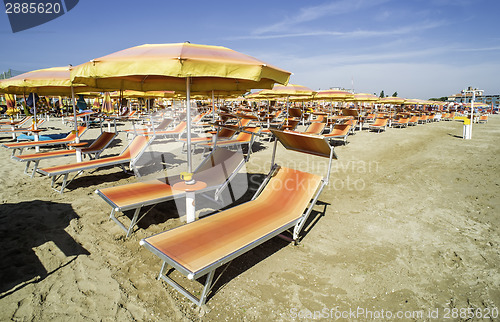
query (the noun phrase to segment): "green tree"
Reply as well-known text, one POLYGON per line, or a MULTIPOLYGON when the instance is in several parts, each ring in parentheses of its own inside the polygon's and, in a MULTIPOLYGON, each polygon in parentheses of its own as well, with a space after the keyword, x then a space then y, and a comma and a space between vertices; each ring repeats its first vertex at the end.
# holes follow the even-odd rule
POLYGON ((392 96, 393 97, 397 97, 398 95, 397 91, 393 93, 392 96))
POLYGON ((379 97, 382 98, 386 97, 385 96, 384 90, 383 89, 380 93, 379 97))

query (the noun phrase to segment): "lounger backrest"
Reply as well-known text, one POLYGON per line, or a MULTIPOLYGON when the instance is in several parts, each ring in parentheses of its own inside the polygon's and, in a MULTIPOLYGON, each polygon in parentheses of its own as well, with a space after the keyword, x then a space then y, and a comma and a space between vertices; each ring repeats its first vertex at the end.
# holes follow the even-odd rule
POLYGON ((302 116, 302 112, 300 108, 289 108, 289 114, 291 117, 295 117, 300 118, 302 116))
POLYGON ((377 118, 374 123, 373 126, 385 126, 387 123, 388 119, 377 118))
POLYGON ((236 131, 228 128, 220 128, 218 135, 218 138, 229 138, 233 136, 236 131))
POLYGON ((247 118, 242 118, 244 119, 241 119, 238 123, 239 126, 244 127, 248 126, 252 120, 247 118))
POLYGON ((136 136, 123 152, 119 155, 132 159, 136 158, 144 149, 147 145, 150 139, 148 136, 136 136))
MULTIPOLYGON (((290 130, 294 130, 297 127, 300 122, 299 120, 295 120, 289 119, 288 122, 288 127, 289 125, 288 129, 290 130)), ((283 123, 283 125, 286 125, 287 123, 286 119, 283 123)))
MULTIPOLYGON (((87 127, 82 126, 78 126, 78 136, 80 137, 87 129, 87 127)), ((72 132, 71 132, 62 140, 72 140, 76 138, 76 134, 75 134, 72 132)))
POLYGON ((342 115, 347 116, 359 117, 358 116, 358 111, 355 109, 342 109, 342 115))
POLYGON ((184 131, 187 125, 188 124, 184 121, 181 122, 171 131, 176 132, 180 132, 184 131))
MULTIPOLYGON (((270 130, 283 145, 286 149, 295 151, 329 158, 332 152, 333 148, 329 144, 326 139, 322 136, 314 136, 306 134, 272 129, 270 130)), ((337 158, 333 151, 333 158, 337 160, 337 158)))
POLYGON ((419 116, 412 116, 409 122, 413 122, 411 123, 417 122, 419 118, 417 117, 419 116))
POLYGON ((193 178, 204 182, 212 186, 224 183, 234 171, 236 171, 240 164, 245 161, 242 153, 230 151, 224 148, 217 148, 202 162, 194 172, 193 178))
POLYGON ((81 150, 88 151, 97 151, 106 148, 113 139, 115 137, 115 133, 109 132, 102 132, 98 138, 94 141, 92 143, 88 148, 81 150))
POLYGON ((251 140, 252 136, 252 134, 251 133, 258 133, 260 129, 260 127, 247 127, 243 129, 246 131, 244 132, 240 132, 236 138, 236 140, 243 142, 248 142, 251 140), (248 132, 252 132, 250 133, 246 133, 248 132))
POLYGON ((314 122, 310 124, 304 133, 311 134, 318 134, 318 135, 322 133, 326 125, 326 123, 314 122))
POLYGON ((171 119, 165 119, 157 126, 156 130, 164 130, 170 125, 173 120, 171 119))
POLYGON ((336 133, 338 135, 344 135, 348 133, 351 126, 350 124, 336 124, 333 129, 336 133))

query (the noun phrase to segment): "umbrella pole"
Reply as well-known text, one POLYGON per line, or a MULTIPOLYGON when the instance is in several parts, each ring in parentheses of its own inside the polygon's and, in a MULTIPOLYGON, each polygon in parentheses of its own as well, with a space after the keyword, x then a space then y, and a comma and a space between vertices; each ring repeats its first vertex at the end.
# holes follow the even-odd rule
POLYGON ((74 129, 76 137, 75 138, 75 142, 78 143, 80 142, 78 133, 78 129, 76 111, 75 98, 74 93, 74 89, 72 85, 71 86, 71 91, 73 108, 74 118, 74 129))
POLYGON ((214 90, 212 90, 212 122, 215 122, 215 103, 214 94, 214 90))
POLYGON ((191 149, 191 121, 190 100, 190 77, 186 77, 186 108, 187 136, 187 154, 188 172, 192 174, 192 170, 191 149))

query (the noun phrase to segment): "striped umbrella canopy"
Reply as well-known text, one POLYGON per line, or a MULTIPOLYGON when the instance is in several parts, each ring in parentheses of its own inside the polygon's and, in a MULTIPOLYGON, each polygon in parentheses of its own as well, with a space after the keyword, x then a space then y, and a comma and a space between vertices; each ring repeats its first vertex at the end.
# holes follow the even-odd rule
POLYGON ((120 91, 115 91, 110 93, 111 98, 121 98, 119 97, 126 98, 171 98, 176 97, 176 92, 174 91, 146 91, 124 90, 121 94, 120 91))
POLYGON ((379 103, 384 104, 399 105, 404 104, 404 103, 406 99, 397 97, 385 97, 379 99, 379 103))
POLYGON ((355 93, 353 98, 346 99, 349 101, 362 102, 377 102, 379 99, 379 97, 375 95, 367 93, 355 93))
POLYGON ((259 93, 259 96, 263 96, 269 98, 275 98, 297 96, 313 96, 316 92, 306 86, 294 84, 280 85, 282 84, 275 84, 272 89, 268 90, 264 90, 259 93))
POLYGON ((343 101, 345 100, 354 98, 354 94, 351 93, 347 91, 337 90, 322 90, 318 92, 314 95, 314 99, 323 100, 343 101))
MULTIPOLYGON (((21 74, 11 78, 0 81, 0 91, 6 93, 26 95, 24 94, 35 93, 40 95, 59 96, 57 95, 69 96, 79 92, 92 91, 95 89, 83 84, 72 83, 70 79, 71 66, 66 66, 62 67, 56 67, 36 70, 21 74)), ((74 124, 76 133, 77 131, 77 121, 75 116, 74 124)), ((34 108, 34 121, 36 126, 36 108, 34 108)), ((74 115, 76 115, 76 108, 73 103, 74 115)), ((79 141, 78 134, 77 135, 77 141, 79 141)))
POLYGON ((187 42, 174 44, 148 44, 130 48, 95 59, 74 68, 71 73, 71 78, 73 82, 104 89, 115 90, 124 90, 128 89, 145 91, 154 90, 164 90, 185 91, 187 99, 186 119, 187 123, 187 136, 186 140, 188 172, 192 173, 191 146, 191 116, 190 99, 191 91, 207 91, 216 90, 239 91, 257 88, 261 89, 270 88, 276 83, 287 84, 291 73, 252 57, 232 50, 226 47, 192 44, 187 42))
POLYGON ((82 84, 72 84, 70 78, 71 67, 69 65, 64 67, 56 67, 36 70, 21 74, 11 78, 0 81, 0 91, 5 93, 16 94, 22 94, 35 93, 46 96, 59 96, 57 95, 69 96, 72 92, 72 87, 74 93, 89 91, 94 89, 82 84))

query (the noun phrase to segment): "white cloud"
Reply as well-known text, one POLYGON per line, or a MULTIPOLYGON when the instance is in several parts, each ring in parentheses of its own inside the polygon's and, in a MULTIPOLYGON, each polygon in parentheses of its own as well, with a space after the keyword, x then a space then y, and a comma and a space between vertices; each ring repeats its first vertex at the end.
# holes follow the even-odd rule
POLYGON ((339 0, 320 5, 300 8, 298 14, 284 17, 282 20, 270 25, 258 28, 251 33, 254 35, 260 35, 272 32, 282 32, 288 30, 294 26, 300 25, 301 23, 313 21, 326 16, 331 16, 347 14, 359 10, 360 8, 375 7, 389 0, 339 0))

